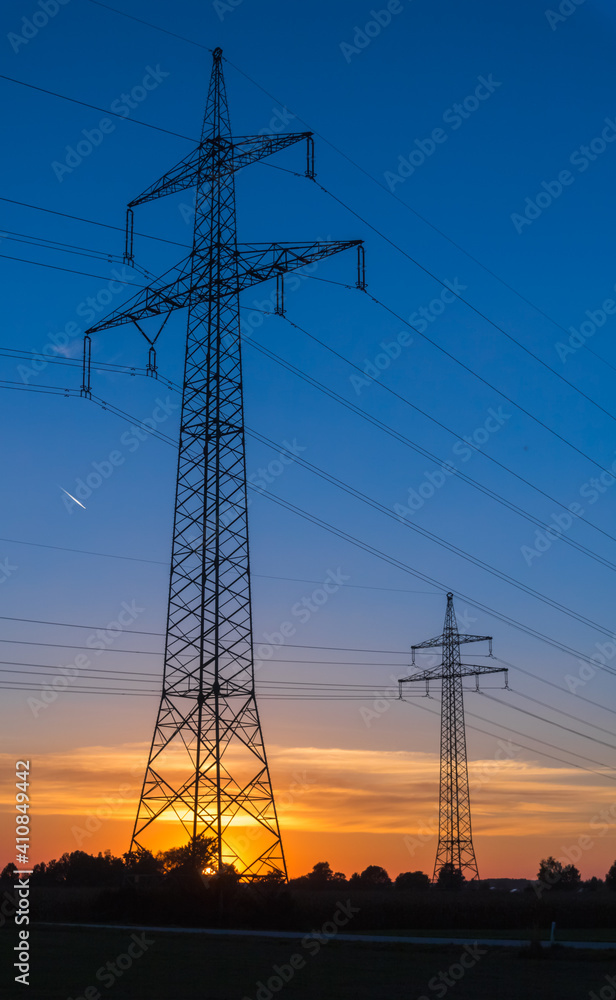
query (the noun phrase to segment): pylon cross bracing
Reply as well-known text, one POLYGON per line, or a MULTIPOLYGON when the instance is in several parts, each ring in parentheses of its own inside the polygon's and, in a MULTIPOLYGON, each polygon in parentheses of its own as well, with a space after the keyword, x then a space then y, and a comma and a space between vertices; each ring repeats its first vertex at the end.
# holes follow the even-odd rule
POLYGON ((440 792, 439 797, 439 837, 433 876, 433 881, 437 880, 440 872, 445 866, 450 872, 459 871, 467 878, 478 879, 479 875, 472 838, 471 816, 464 714, 463 677, 475 676, 478 690, 480 676, 502 672, 507 675, 507 669, 487 665, 465 664, 461 663, 460 644, 487 641, 492 655, 492 636, 461 634, 458 630, 453 601, 453 593, 448 592, 443 634, 411 647, 413 665, 417 650, 442 648, 442 659, 439 665, 400 679, 400 691, 403 684, 424 681, 428 694, 430 681, 441 680, 440 792))
MULTIPOLYGON (((312 133, 232 137, 220 49, 215 49, 201 139, 199 146, 128 205, 126 259, 132 260, 133 210, 137 205, 193 187, 196 191, 193 246, 186 258, 86 332, 88 361, 91 333, 122 324, 138 324, 181 308, 188 309, 188 320, 163 683, 159 708, 130 849, 157 847, 174 832, 195 845, 202 835, 215 838, 215 869, 232 863, 244 880, 258 880, 287 872, 255 692, 251 599, 239 295, 242 290, 275 277, 280 287, 285 273, 352 247, 358 247, 358 287, 363 287, 363 247, 359 240, 296 243, 244 244, 236 242, 235 173, 250 164, 303 140, 307 147, 306 175, 313 178, 312 133)), ((155 375, 154 337, 151 346, 148 372, 155 375)), ((89 393, 88 365, 84 367, 84 395, 89 393)))

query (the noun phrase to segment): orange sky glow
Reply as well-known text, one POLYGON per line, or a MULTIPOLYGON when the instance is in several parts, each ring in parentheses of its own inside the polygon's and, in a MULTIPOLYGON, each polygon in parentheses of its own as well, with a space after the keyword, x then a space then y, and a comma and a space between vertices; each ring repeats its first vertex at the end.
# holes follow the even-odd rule
MULTIPOLYGON (((349 875, 371 864, 381 864, 394 878, 400 871, 419 870, 432 874, 436 844, 438 780, 438 757, 421 752, 270 746, 270 765, 290 877, 306 873, 316 861, 328 860, 334 869, 349 875)), ((549 854, 577 864, 584 878, 603 877, 616 856, 612 831, 616 822, 616 790, 574 768, 547 766, 523 759, 516 745, 503 741, 501 759, 469 761, 474 842, 481 877, 536 877, 539 859, 549 854)), ((71 850, 124 852, 128 849, 148 748, 146 743, 132 743, 114 747, 89 746, 52 753, 37 761, 32 776, 32 861, 49 860, 71 850)), ((171 822, 156 846, 162 849, 185 840, 171 822)), ((7 835, 3 842, 11 843, 12 811, 5 805, 0 820, 7 835)), ((6 756, 6 772, 11 773, 13 761, 6 756)), ((10 803, 12 795, 7 787, 2 799, 10 803)))

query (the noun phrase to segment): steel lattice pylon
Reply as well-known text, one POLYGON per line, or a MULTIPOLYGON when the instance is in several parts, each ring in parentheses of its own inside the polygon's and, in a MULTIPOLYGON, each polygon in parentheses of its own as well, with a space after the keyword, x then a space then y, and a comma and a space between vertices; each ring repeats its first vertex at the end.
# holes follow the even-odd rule
MULTIPOLYGON (((126 258, 132 261, 132 223, 134 206, 195 186, 196 192, 193 249, 188 257, 86 333, 88 358, 90 333, 124 323, 136 323, 187 306, 188 320, 163 686, 156 724, 130 849, 149 846, 171 818, 178 830, 194 844, 201 835, 216 837, 215 869, 231 863, 245 880, 256 880, 286 869, 255 693, 254 677, 239 300, 241 290, 276 276, 280 287, 285 272, 357 245, 363 263, 361 240, 291 244, 237 244, 235 209, 235 172, 247 165, 301 140, 307 143, 307 176, 313 178, 312 133, 232 137, 222 67, 222 51, 215 49, 201 140, 196 149, 128 205, 126 258)), ((154 372, 153 337, 149 368, 154 372)), ((89 393, 89 379, 84 377, 84 394, 89 393)), ((357 285, 364 288, 360 269, 357 285)))
POLYGON ((506 669, 482 665, 461 664, 460 644, 483 641, 489 642, 489 652, 492 656, 492 637, 459 633, 453 603, 453 592, 448 595, 443 634, 411 647, 413 665, 416 651, 442 647, 442 662, 437 666, 401 679, 399 683, 425 681, 427 694, 431 680, 442 680, 441 697, 440 786, 439 805, 439 837, 433 876, 434 882, 445 865, 452 873, 458 871, 474 880, 479 878, 472 837, 462 678, 475 675, 477 687, 480 675, 501 672, 507 673, 506 669))

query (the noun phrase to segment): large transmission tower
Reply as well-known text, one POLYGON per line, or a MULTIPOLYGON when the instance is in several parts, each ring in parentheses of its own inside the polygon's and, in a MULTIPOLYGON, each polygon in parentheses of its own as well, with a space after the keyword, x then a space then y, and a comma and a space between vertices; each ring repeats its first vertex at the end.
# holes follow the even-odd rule
POLYGON ((196 845, 200 837, 215 837, 215 870, 233 863, 244 880, 259 880, 276 873, 287 874, 255 692, 248 533, 239 292, 275 276, 281 294, 284 273, 354 246, 358 246, 358 287, 363 288, 363 248, 358 240, 293 244, 238 244, 236 235, 235 172, 298 141, 307 144, 306 177, 314 177, 312 133, 232 137, 222 67, 222 50, 215 51, 200 144, 197 148, 128 205, 126 259, 132 262, 132 227, 134 206, 193 187, 196 191, 193 249, 186 259, 87 331, 83 394, 89 394, 89 334, 121 324, 135 323, 151 344, 148 372, 155 375, 154 340, 139 324, 148 319, 187 307, 188 320, 163 683, 160 704, 130 848, 169 846, 171 833, 196 845))
POLYGON ((472 879, 479 878, 472 837, 463 694, 463 677, 474 676, 479 691, 479 676, 500 672, 507 674, 506 669, 484 665, 462 664, 459 646, 463 643, 487 641, 492 656, 492 637, 459 633, 453 603, 453 593, 448 592, 443 634, 411 647, 414 666, 416 651, 442 647, 442 660, 439 665, 400 679, 400 691, 403 683, 425 681, 428 695, 430 681, 438 680, 442 681, 441 695, 440 789, 439 804, 439 837, 433 876, 435 882, 444 866, 451 873, 458 871, 472 879))

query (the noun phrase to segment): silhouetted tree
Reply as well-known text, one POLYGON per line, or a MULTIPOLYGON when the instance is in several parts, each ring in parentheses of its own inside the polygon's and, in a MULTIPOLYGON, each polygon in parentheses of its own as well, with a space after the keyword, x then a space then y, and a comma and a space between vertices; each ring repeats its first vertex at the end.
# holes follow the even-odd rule
POLYGON ((351 887, 364 889, 373 888, 384 888, 389 887, 393 884, 386 870, 380 866, 374 865, 370 865, 360 873, 353 873, 349 881, 351 887))
POLYGON ((575 865, 569 864, 563 867, 561 883, 563 890, 572 890, 581 886, 581 876, 580 872, 575 865))
POLYGON ((124 866, 122 859, 111 855, 110 850, 95 856, 82 851, 75 851, 70 853, 66 853, 58 860, 54 859, 48 863, 41 863, 34 866, 32 878, 33 884, 38 884, 76 886, 103 886, 116 885, 121 883, 124 866))
POLYGON ((595 876, 594 876, 587 880, 582 883, 583 887, 592 891, 595 891, 603 887, 603 881, 595 876))
POLYGON ((163 867, 162 858, 159 856, 155 857, 151 852, 143 848, 139 847, 134 851, 128 852, 123 855, 123 860, 125 869, 128 873, 142 875, 152 875, 161 874, 163 867))
POLYGON ((546 859, 541 859, 537 879, 545 885, 556 889, 567 890, 571 890, 580 886, 581 882, 581 876, 579 871, 575 865, 569 864, 563 867, 562 863, 552 856, 550 856, 546 859))
POLYGON ((194 840, 183 846, 171 848, 158 854, 156 859, 160 859, 163 869, 167 873, 172 872, 186 874, 193 873, 200 874, 212 859, 215 850, 216 838, 212 837, 205 837, 203 832, 194 840))
POLYGON ((284 885, 286 881, 284 872, 279 869, 274 869, 264 875, 259 880, 259 884, 270 885, 268 886, 284 885))
POLYGON ((421 871, 416 871, 412 872, 404 872, 399 874, 396 878, 394 883, 397 890, 422 890, 427 889, 430 885, 430 880, 429 876, 421 871))
POLYGON ((547 858, 541 859, 537 879, 546 885, 553 886, 557 884, 562 877, 563 866, 561 862, 556 860, 552 855, 547 858))
POLYGON ((466 879, 461 869, 457 867, 451 862, 446 862, 441 868, 438 874, 437 881, 437 885, 440 889, 455 890, 461 890, 466 880, 466 879))
POLYGON ((228 887, 237 885, 239 883, 241 876, 233 864, 229 864, 223 863, 214 878, 220 886, 228 887))
POLYGON ((605 877, 605 886, 612 890, 616 890, 616 862, 615 860, 607 873, 605 877))
POLYGON ((13 883, 13 871, 16 870, 16 866, 13 862, 9 862, 0 873, 0 881, 3 882, 13 883))
POLYGON ((307 887, 312 888, 332 888, 346 882, 346 876, 340 872, 334 872, 328 862, 319 862, 314 865, 312 870, 299 881, 307 887))

